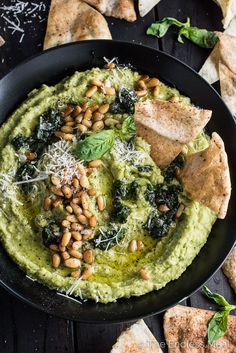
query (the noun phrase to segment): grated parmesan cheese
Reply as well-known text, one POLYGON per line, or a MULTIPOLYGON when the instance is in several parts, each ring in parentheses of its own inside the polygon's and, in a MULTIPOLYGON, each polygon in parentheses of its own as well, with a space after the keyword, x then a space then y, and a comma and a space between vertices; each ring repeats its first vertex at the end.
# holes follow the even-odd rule
POLYGON ((137 150, 136 150, 134 145, 133 144, 129 144, 125 141, 121 141, 120 139, 116 139, 114 147, 114 151, 117 155, 117 157, 116 157, 120 163, 129 162, 130 162, 135 166, 140 165, 140 164, 145 158, 146 157, 144 152, 137 150))

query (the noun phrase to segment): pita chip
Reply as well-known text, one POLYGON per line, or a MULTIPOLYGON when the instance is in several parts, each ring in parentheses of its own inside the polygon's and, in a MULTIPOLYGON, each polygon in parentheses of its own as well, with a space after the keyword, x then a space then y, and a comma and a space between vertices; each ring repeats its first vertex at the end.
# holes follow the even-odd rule
POLYGON ((162 353, 158 343, 153 335, 143 320, 140 320, 134 324, 122 333, 119 337, 116 343, 112 348, 111 353, 162 353))
POLYGON ((229 25, 231 21, 236 15, 236 4, 235 0, 214 0, 220 7, 222 11, 223 17, 222 24, 223 22, 223 27, 226 29, 229 25))
POLYGON ((52 0, 48 18, 47 29, 44 44, 44 49, 46 49, 63 44, 81 40, 92 39, 111 39, 111 35, 105 18, 97 11, 85 3, 78 0, 52 0))
POLYGON ((223 219, 226 215, 231 192, 231 185, 230 178, 227 155, 224 146, 224 142, 218 134, 214 132, 208 148, 200 152, 187 156, 185 165, 180 175, 181 180, 185 190, 191 197, 193 199, 203 204, 213 210, 217 214, 219 218, 223 219))
POLYGON ((0 47, 4 45, 5 43, 5 41, 3 37, 1 35, 0 38, 0 47))
POLYGON ((157 5, 160 1, 161 0, 139 0, 139 3, 138 4, 140 16, 143 17, 150 11, 151 11, 153 7, 157 5))
POLYGON ((211 311, 178 305, 168 310, 167 310, 164 316, 164 333, 168 348, 168 353, 223 353, 236 353, 236 316, 229 315, 228 328, 224 336, 211 345, 207 345, 207 326, 209 321, 213 316, 215 312, 211 311))
POLYGON ((234 290, 236 294, 236 245, 226 260, 222 268, 224 273, 228 278, 231 286, 234 290))
MULTIPOLYGON (((200 75, 211 84, 212 84, 219 80, 219 66, 218 68, 220 56, 219 49, 220 46, 218 42, 205 62, 199 72, 200 75)), ((223 32, 225 33, 217 32, 216 33, 220 39, 222 35, 227 34, 229 35, 236 36, 236 16, 230 23, 229 27, 223 32)))
POLYGON ((132 22, 136 20, 137 19, 133 0, 111 0, 113 1, 105 0, 84 0, 85 2, 94 7, 100 12, 104 15, 126 20, 130 22, 132 22))
POLYGON ((220 83, 221 95, 224 101, 232 113, 232 114, 236 114, 236 73, 230 70, 225 64, 220 61, 219 66, 220 79, 220 83))
POLYGON ((150 100, 143 102, 139 102, 135 104, 135 113, 134 117, 137 133, 137 135, 143 137, 151 146, 151 156, 159 167, 163 168, 169 165, 182 150, 184 145, 194 140, 210 119, 212 112, 208 110, 199 109, 193 106, 187 106, 181 103, 176 103, 159 100, 150 100))

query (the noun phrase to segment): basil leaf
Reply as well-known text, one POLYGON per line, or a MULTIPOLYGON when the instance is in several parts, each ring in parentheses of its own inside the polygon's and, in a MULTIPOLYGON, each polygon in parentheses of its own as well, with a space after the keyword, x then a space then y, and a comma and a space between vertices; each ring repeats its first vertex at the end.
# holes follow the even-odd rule
POLYGON ((218 38, 214 32, 206 30, 207 29, 202 29, 195 27, 182 27, 179 32, 178 36, 178 40, 180 43, 184 43, 183 40, 182 36, 186 37, 189 40, 201 47, 206 48, 213 48, 217 42, 218 38))
POLYGON ((208 325, 208 344, 212 344, 224 335, 227 330, 228 322, 228 318, 230 311, 231 310, 224 310, 222 311, 216 312, 212 319, 210 321, 208 325))
POLYGON ((136 133, 136 129, 134 121, 134 117, 132 116, 127 116, 129 117, 125 118, 122 124, 122 126, 120 130, 117 130, 117 132, 119 136, 122 140, 130 140, 136 133))
POLYGON ((161 20, 154 23, 147 29, 147 34, 155 36, 159 38, 163 37, 167 32, 170 26, 174 25, 178 27, 189 27, 190 25, 190 20, 188 17, 186 23, 183 23, 179 21, 174 18, 168 17, 166 17, 161 20))
POLYGON ((90 135, 83 140, 79 142, 78 143, 75 148, 74 152, 77 158, 78 158, 85 161, 89 161, 101 158, 101 157, 113 147, 115 140, 115 131, 113 130, 105 130, 100 132, 94 133, 90 135))
MULTIPOLYGON (((203 290, 204 294, 209 298, 214 300, 218 305, 224 308, 225 307, 231 307, 230 303, 221 295, 217 293, 213 292, 208 288, 205 286, 204 285, 203 290)), ((231 310, 233 310, 232 308, 231 310)))

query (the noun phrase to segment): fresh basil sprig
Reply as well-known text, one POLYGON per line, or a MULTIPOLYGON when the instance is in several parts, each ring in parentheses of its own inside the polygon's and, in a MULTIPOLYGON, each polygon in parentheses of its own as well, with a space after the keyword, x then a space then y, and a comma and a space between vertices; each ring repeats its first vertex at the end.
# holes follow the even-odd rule
POLYGON ((217 293, 213 292, 205 286, 204 285, 203 290, 204 294, 209 298, 215 301, 220 307, 219 311, 214 314, 213 318, 209 321, 208 326, 208 344, 211 344, 210 345, 216 341, 224 335, 227 330, 228 324, 228 317, 231 311, 235 309, 236 309, 236 305, 231 305, 223 296, 217 293))
POLYGON ((178 39, 179 43, 184 43, 182 37, 185 37, 197 45, 204 48, 213 48, 218 40, 217 36, 214 32, 203 29, 196 27, 190 27, 190 18, 187 18, 187 22, 183 23, 173 18, 169 17, 166 17, 161 20, 154 23, 147 29, 147 34, 155 36, 159 38, 163 37, 168 31, 169 27, 173 25, 179 28, 178 39))
POLYGON ((105 130, 95 133, 90 134, 81 141, 78 142, 74 150, 74 153, 78 159, 90 162, 89 161, 101 158, 102 156, 112 148, 115 142, 116 136, 122 140, 129 140, 135 135, 136 131, 134 121, 134 116, 129 116, 123 121, 121 129, 113 129, 105 130))
POLYGON ((167 32, 169 28, 173 25, 177 26, 178 27, 188 27, 190 24, 190 20, 188 17, 186 23, 181 22, 174 18, 168 17, 166 17, 161 20, 154 23, 147 29, 147 34, 154 35, 152 36, 156 36, 159 38, 163 37, 167 32))

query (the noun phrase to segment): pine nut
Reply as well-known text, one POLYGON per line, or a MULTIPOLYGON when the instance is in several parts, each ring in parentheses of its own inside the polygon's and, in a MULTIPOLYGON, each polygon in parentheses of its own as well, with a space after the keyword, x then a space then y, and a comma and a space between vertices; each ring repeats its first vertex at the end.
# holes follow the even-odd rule
POLYGON ((96 111, 97 109, 98 111, 99 105, 96 104, 90 107, 90 108, 92 112, 92 113, 96 111))
POLYGON ((104 116, 105 115, 97 111, 93 114, 93 118, 94 122, 100 121, 103 120, 104 116))
POLYGON ((36 153, 32 152, 26 152, 25 155, 27 159, 27 160, 32 161, 36 159, 36 153))
POLYGON ((71 256, 77 259, 82 259, 83 257, 83 256, 79 251, 74 249, 70 249, 69 252, 70 256, 71 256))
POLYGON ((150 77, 146 74, 145 74, 141 76, 140 80, 147 81, 149 78, 150 77))
POLYGON ((89 181, 86 175, 82 175, 80 178, 80 184, 82 188, 89 188, 89 181))
POLYGON ((139 97, 142 97, 146 95, 147 94, 147 90, 139 90, 141 91, 136 91, 136 95, 139 97))
POLYGON ((82 214, 82 210, 81 207, 76 204, 71 203, 71 208, 72 208, 74 213, 75 213, 76 216, 82 214))
POLYGON ((93 252, 91 249, 86 249, 88 250, 85 250, 83 254, 83 258, 84 262, 88 264, 92 264, 94 259, 93 252))
POLYGON ((64 231, 61 241, 61 246, 66 247, 68 244, 71 238, 71 233, 67 231, 65 233, 64 231))
POLYGON ((83 119, 81 123, 82 124, 88 128, 90 128, 92 126, 92 122, 89 120, 83 119))
POLYGON ((159 95, 160 93, 160 86, 156 86, 153 90, 153 95, 156 99, 159 95))
POLYGON ((88 222, 87 218, 83 215, 80 215, 77 217, 80 223, 84 225, 87 225, 88 223, 88 222))
POLYGON ((73 193, 70 187, 66 185, 63 185, 61 189, 64 195, 67 199, 70 199, 72 197, 73 193))
POLYGON ((69 122, 73 122, 73 119, 70 115, 66 117, 65 116, 64 121, 65 123, 69 122))
POLYGON ((70 126, 63 126, 61 129, 62 132, 67 133, 73 133, 73 128, 70 126))
POLYGON ((103 211, 105 209, 106 205, 104 197, 101 195, 100 194, 97 198, 97 204, 100 211, 103 211))
POLYGON ((61 131, 57 131, 54 133, 56 137, 61 138, 66 141, 69 141, 73 139, 74 135, 72 134, 67 134, 61 131))
POLYGON ((103 121, 96 121, 92 126, 92 130, 94 131, 98 131, 103 129, 104 128, 104 124, 103 121))
POLYGON ((104 87, 105 94, 111 96, 116 94, 115 88, 111 87, 104 87))
POLYGON ((144 245, 142 241, 141 240, 137 240, 137 248, 138 250, 142 250, 144 247, 144 245))
POLYGON ((81 273, 81 271, 74 271, 72 272, 71 273, 71 277, 75 278, 79 278, 81 273))
POLYGON ((107 69, 114 69, 116 67, 115 63, 108 63, 104 65, 104 68, 107 69))
POLYGON ((138 85, 139 89, 144 90, 148 89, 147 88, 147 87, 144 81, 143 80, 139 80, 138 83, 138 85))
POLYGON ((72 248, 75 250, 77 250, 81 248, 83 243, 82 243, 81 239, 80 241, 74 241, 72 245, 72 248))
POLYGON ((85 112, 89 106, 89 104, 90 103, 86 102, 82 105, 82 112, 85 112))
POLYGON ((148 273, 143 269, 141 269, 139 273, 140 273, 141 278, 144 280, 148 280, 150 277, 148 273))
POLYGON ((74 231, 81 231, 83 228, 84 227, 80 224, 76 222, 77 223, 72 223, 71 225, 71 229, 74 231))
POLYGON ((96 194, 96 189, 94 188, 92 188, 88 190, 89 197, 90 196, 95 196, 96 194))
POLYGON ((91 108, 89 108, 85 111, 83 119, 84 118, 86 120, 90 120, 92 117, 92 113, 91 108))
POLYGON ((158 209, 159 209, 160 212, 165 213, 169 211, 170 210, 168 206, 165 204, 161 204, 158 209))
POLYGON ((86 217, 88 218, 92 217, 92 213, 86 209, 85 210, 84 208, 83 213, 85 216, 86 217))
POLYGON ((98 88, 96 87, 98 86, 93 85, 92 87, 88 89, 86 93, 86 97, 91 98, 96 92, 98 88))
POLYGON ((62 113, 63 117, 66 117, 71 114, 74 109, 72 106, 67 106, 63 112, 62 113))
POLYGON ((65 252, 66 251, 66 247, 65 247, 60 244, 59 243, 59 248, 60 252, 65 252))
POLYGON ((77 124, 76 126, 78 130, 82 133, 85 133, 87 131, 87 127, 85 125, 81 124, 77 124))
POLYGON ((98 113, 104 114, 108 112, 109 108, 110 107, 108 103, 106 104, 104 104, 100 106, 98 110, 100 112, 98 113))
POLYGON ((178 103, 179 101, 179 97, 177 96, 173 96, 169 98, 169 101, 173 103, 178 103))
POLYGON ((71 223, 75 223, 77 220, 76 216, 74 215, 68 215, 66 218, 66 220, 70 222, 71 223))
POLYGON ((80 124, 83 119, 83 115, 81 114, 79 115, 75 118, 75 122, 78 124, 80 124))
POLYGON ((52 202, 53 207, 59 207, 61 205, 62 201, 60 198, 58 198, 52 202))
POLYGON ((51 183, 56 186, 58 186, 60 184, 60 180, 54 175, 52 175, 51 178, 51 183))
POLYGON ((61 253, 61 256, 63 260, 66 260, 70 258, 70 256, 68 252, 66 251, 65 251, 61 253))
POLYGON ((81 261, 78 259, 74 258, 70 258, 64 261, 64 265, 69 268, 73 268, 71 269, 77 268, 81 266, 81 261))
POLYGON ((103 164, 101 160, 94 160, 90 162, 89 162, 88 166, 91 168, 96 168, 102 165, 103 164))
POLYGON ((176 217, 177 219, 180 218, 180 217, 182 214, 185 208, 186 207, 182 204, 181 203, 176 213, 176 217))
POLYGON ((146 86, 149 88, 152 88, 157 86, 161 83, 160 82, 157 78, 152 78, 147 81, 149 82, 146 82, 146 86))
POLYGON ((78 189, 80 184, 79 185, 79 180, 75 177, 73 177, 72 184, 75 189, 78 189))
POLYGON ((58 245, 54 244, 52 244, 49 246, 50 250, 55 251, 59 251, 58 245))
POLYGON ((105 121, 105 125, 109 127, 114 127, 117 123, 118 125, 119 121, 115 119, 111 118, 107 118, 105 121))
MULTIPOLYGON (((66 122, 65 125, 67 127, 72 127, 76 124, 75 123, 74 121, 69 121, 71 122, 66 122)), ((73 133, 73 130, 72 131, 73 133)))
POLYGON ((81 113, 82 109, 78 104, 74 109, 74 110, 71 114, 71 115, 74 119, 76 117, 81 113))
POLYGON ((43 205, 45 211, 47 211, 51 208, 52 202, 51 198, 48 196, 49 197, 45 197, 43 205))
POLYGON ((89 219, 89 223, 90 227, 95 228, 97 225, 97 219, 95 215, 92 215, 89 219))
POLYGON ((59 196, 64 196, 63 191, 62 193, 61 189, 57 188, 56 186, 52 185, 50 188, 51 192, 56 195, 59 196))
POLYGON ((55 253, 52 255, 52 265, 54 268, 58 268, 60 265, 61 259, 59 254, 55 253))
POLYGON ((91 84, 97 86, 97 87, 101 87, 103 84, 103 82, 99 80, 95 79, 94 78, 91 82, 91 84))
POLYGON ((89 267, 85 267, 82 272, 82 278, 83 280, 87 280, 88 278, 92 276, 93 272, 93 267, 91 266, 87 266, 89 267))
POLYGON ((137 241, 134 239, 130 241, 129 246, 129 252, 133 253, 134 252, 137 250, 137 241))
POLYGON ((64 219, 62 222, 62 226, 66 228, 68 228, 72 225, 71 224, 68 220, 64 219))
POLYGON ((77 198, 73 198, 71 202, 74 204, 76 204, 80 203, 80 198, 76 197, 77 198))
POLYGON ((72 231, 71 234, 74 239, 78 241, 82 240, 82 234, 81 236, 80 232, 76 231, 72 231))

